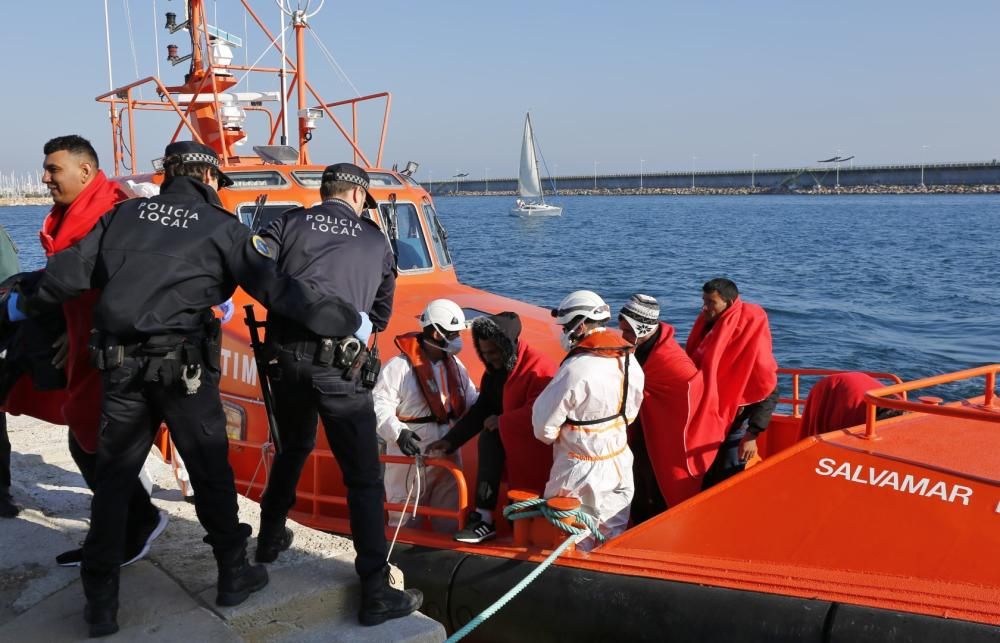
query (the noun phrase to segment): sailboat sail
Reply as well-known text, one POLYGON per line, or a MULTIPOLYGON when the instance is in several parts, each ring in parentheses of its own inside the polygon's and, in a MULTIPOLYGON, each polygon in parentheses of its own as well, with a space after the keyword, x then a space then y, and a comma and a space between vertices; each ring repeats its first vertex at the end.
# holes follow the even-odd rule
POLYGON ((518 184, 518 193, 520 197, 533 198, 542 198, 542 193, 538 171, 538 167, 535 153, 533 135, 530 121, 530 117, 526 116, 520 161, 520 166, 518 184))

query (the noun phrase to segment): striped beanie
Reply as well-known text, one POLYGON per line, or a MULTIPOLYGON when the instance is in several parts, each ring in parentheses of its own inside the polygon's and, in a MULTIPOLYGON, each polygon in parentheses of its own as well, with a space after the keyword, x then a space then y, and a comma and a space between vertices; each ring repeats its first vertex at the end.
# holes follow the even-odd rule
POLYGON ((634 294, 620 311, 620 315, 627 321, 634 331, 637 338, 645 337, 654 333, 659 323, 660 307, 655 298, 644 294, 634 294))

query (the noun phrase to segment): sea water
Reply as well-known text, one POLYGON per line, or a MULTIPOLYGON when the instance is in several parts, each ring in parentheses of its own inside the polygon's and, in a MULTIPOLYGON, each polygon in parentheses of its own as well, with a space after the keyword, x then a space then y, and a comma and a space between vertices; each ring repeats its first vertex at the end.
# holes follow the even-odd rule
MULTIPOLYGON (((776 356, 781 366, 889 371, 909 379, 1000 361, 1000 196, 990 195, 754 196, 651 196, 557 197, 550 200, 565 209, 562 217, 524 219, 508 215, 514 197, 438 197, 436 203, 461 281, 470 285, 545 307, 553 307, 571 290, 586 288, 599 292, 617 311, 632 293, 644 292, 660 300, 662 318, 676 327, 681 338, 686 337, 701 305, 701 284, 722 275, 736 281, 745 300, 761 304, 769 314, 776 356)), ((0 220, 20 247, 25 270, 45 265, 37 235, 46 207, 0 207, 0 220)), ((951 387, 951 394, 981 394, 981 383, 951 387)))

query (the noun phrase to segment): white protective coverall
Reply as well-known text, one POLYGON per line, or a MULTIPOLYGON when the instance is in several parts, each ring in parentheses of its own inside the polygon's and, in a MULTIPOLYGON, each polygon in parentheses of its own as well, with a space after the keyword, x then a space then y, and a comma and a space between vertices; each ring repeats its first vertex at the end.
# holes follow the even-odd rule
MULTIPOLYGON (((583 353, 571 357, 562 364, 553 379, 534 402, 532 417, 535 437, 548 444, 554 443, 553 464, 544 493, 544 497, 567 496, 579 499, 584 510, 597 520, 600 531, 609 539, 626 530, 634 489, 632 469, 633 456, 628 446, 626 429, 636 418, 643 398, 644 374, 634 355, 629 357, 629 377, 625 408, 627 421, 618 415, 622 400, 624 357, 606 357, 583 353), (583 421, 602 419, 616 416, 600 424, 577 426, 567 424, 567 419, 583 421)), ((593 539, 585 539, 579 546, 585 550, 593 546, 593 539)))
MULTIPOLYGON (((408 360, 402 355, 397 355, 383 367, 373 392, 378 434, 385 441, 387 455, 402 455, 396 442, 403 428, 415 431, 424 446, 443 437, 450 428, 450 424, 424 423, 405 423, 398 417, 425 417, 433 413, 424 398, 415 374, 408 360)), ((420 505, 456 510, 458 501, 457 485, 451 473, 439 467, 427 467, 421 483, 420 505)), ((417 474, 416 465, 386 464, 384 480, 387 501, 402 503, 406 500, 408 486, 417 474)), ((478 392, 463 363, 455 356, 461 387, 465 392, 465 409, 469 408, 478 398, 478 392)), ((449 389, 446 380, 446 370, 442 361, 432 365, 439 390, 448 409, 453 408, 447 397, 449 389)), ((431 519, 434 531, 451 532, 457 530, 457 522, 447 519, 431 519)), ((395 527, 400 519, 400 512, 389 511, 389 525, 395 527)), ((461 466, 461 455, 457 452, 447 458, 461 466)), ((416 498, 411 498, 411 510, 416 498)))

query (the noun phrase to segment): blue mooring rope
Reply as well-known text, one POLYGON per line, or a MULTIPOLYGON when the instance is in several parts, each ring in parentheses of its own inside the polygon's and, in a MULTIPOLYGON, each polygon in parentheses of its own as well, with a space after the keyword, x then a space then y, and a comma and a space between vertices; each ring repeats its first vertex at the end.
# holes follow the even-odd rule
POLYGON ((605 536, 598 530, 594 519, 580 508, 567 511, 556 510, 549 507, 544 499, 539 498, 511 504, 504 509, 504 517, 510 520, 515 520, 543 516, 555 526, 572 535, 562 543, 540 564, 523 579, 496 601, 447 639, 445 643, 453 643, 462 639, 503 607, 533 581, 549 566, 572 544, 577 544, 592 534, 598 542, 605 542, 605 536), (579 528, 574 524, 563 523, 560 519, 572 517, 586 528, 579 528))

